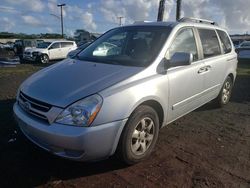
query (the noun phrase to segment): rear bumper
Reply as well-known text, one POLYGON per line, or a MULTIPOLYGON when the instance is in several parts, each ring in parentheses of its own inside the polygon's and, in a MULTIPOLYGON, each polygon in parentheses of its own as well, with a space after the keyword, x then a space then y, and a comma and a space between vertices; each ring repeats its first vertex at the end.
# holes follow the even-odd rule
POLYGON ((97 160, 109 157, 115 152, 122 130, 127 120, 128 119, 123 120, 100 125, 93 127, 80 127, 70 126, 54 123, 50 125, 45 122, 35 119, 22 110, 19 106, 15 103, 13 108, 16 119, 20 128, 26 137, 34 143, 44 149, 58 156, 70 159, 84 161, 97 160))

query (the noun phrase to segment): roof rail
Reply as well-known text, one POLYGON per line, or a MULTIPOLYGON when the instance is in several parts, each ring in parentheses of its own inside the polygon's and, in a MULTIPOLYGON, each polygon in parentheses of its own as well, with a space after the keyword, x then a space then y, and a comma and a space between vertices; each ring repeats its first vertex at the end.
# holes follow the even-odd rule
POLYGON ((146 20, 142 21, 136 21, 132 24, 137 24, 150 23, 154 21, 149 21, 146 20))
POLYGON ((179 18, 178 22, 188 22, 201 23, 214 25, 218 26, 218 24, 216 22, 209 20, 202 19, 190 17, 184 17, 180 19, 179 18))

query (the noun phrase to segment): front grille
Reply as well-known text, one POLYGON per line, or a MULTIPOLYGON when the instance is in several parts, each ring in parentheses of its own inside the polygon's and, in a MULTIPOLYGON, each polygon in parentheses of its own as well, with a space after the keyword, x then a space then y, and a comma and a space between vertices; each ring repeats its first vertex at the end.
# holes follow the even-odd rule
POLYGON ((28 96, 22 92, 21 91, 19 97, 21 98, 23 102, 29 102, 30 104, 33 108, 43 112, 48 112, 51 108, 52 106, 44 102, 42 102, 38 100, 32 98, 28 96))
POLYGON ((20 92, 19 96, 18 103, 24 111, 25 111, 29 114, 37 117, 44 120, 48 121, 46 114, 52 107, 51 105, 33 98, 31 97, 30 97, 22 92, 20 92))

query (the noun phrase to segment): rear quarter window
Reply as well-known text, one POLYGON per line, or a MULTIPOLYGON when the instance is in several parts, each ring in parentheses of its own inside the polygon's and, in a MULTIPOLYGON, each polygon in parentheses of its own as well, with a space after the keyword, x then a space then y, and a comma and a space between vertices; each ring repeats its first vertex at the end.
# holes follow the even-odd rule
POLYGON ((69 47, 73 46, 73 42, 61 42, 61 48, 68 47, 69 47))
POLYGON ((207 58, 219 55, 221 54, 221 51, 220 46, 217 35, 215 31, 216 30, 202 29, 198 29, 198 30, 200 37, 203 50, 204 59, 205 58, 207 58))
POLYGON ((221 41, 224 54, 229 53, 232 51, 232 46, 230 40, 228 36, 224 31, 218 30, 217 31, 217 32, 221 41))

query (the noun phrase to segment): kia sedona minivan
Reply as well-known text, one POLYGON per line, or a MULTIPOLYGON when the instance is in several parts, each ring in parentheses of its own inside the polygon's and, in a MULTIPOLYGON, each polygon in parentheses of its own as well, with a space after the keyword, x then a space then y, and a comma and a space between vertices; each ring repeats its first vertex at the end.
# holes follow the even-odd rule
POLYGON ((89 161, 104 159, 116 153, 126 164, 133 164, 139 162, 148 157, 155 147, 158 137, 159 129, 210 101, 221 107, 226 105, 229 101, 236 76, 237 58, 232 42, 227 32, 212 21, 190 18, 183 18, 177 22, 138 22, 132 25, 115 28, 107 32, 79 53, 72 59, 67 59, 43 69, 34 74, 21 84, 17 94, 17 99, 14 105, 14 113, 20 128, 26 137, 40 147, 58 156, 74 160, 89 161))

